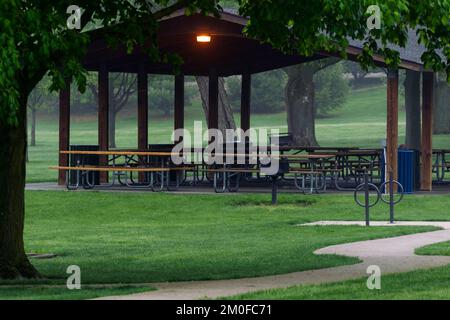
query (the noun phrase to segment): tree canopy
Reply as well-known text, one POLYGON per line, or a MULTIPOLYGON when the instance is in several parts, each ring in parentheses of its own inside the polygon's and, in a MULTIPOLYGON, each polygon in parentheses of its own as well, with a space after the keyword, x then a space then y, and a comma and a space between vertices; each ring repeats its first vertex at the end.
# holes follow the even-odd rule
POLYGON ((245 30, 249 36, 255 37, 285 52, 295 52, 301 55, 310 56, 315 52, 323 50, 331 52, 339 52, 345 58, 345 50, 349 44, 349 38, 363 41, 364 45, 362 53, 358 58, 361 64, 366 67, 373 66, 372 54, 379 53, 384 57, 387 65, 392 68, 397 67, 400 62, 399 51, 389 45, 397 45, 404 48, 407 42, 409 29, 416 30, 420 42, 426 49, 422 56, 425 66, 434 70, 446 70, 447 76, 450 81, 450 0, 399 0, 395 1, 387 0, 286 0, 282 1, 262 0, 239 0, 240 8, 240 14, 251 18, 245 30), (381 18, 381 27, 368 30, 367 21, 372 13, 367 10, 371 5, 376 5, 380 8, 381 18))
POLYGON ((156 44, 157 25, 159 19, 181 8, 186 8, 188 13, 199 10, 205 12, 218 12, 217 0, 180 0, 176 1, 162 0, 136 0, 132 1, 114 0, 100 0, 96 1, 84 0, 77 1, 77 5, 82 9, 81 30, 67 28, 68 8, 74 1, 62 0, 57 1, 27 0, 1 0, 0 5, 0 110, 0 119, 9 125, 17 125, 17 110, 34 87, 47 72, 52 81, 51 89, 56 90, 65 86, 66 79, 72 78, 82 92, 86 88, 86 73, 81 64, 81 60, 86 50, 92 32, 81 32, 94 26, 101 25, 94 33, 103 35, 110 45, 125 44, 130 51, 137 45, 144 43, 145 39, 152 39, 152 45, 148 49, 148 54, 155 60, 177 62, 174 56, 160 56, 156 44))
MULTIPOLYGON (((437 70, 445 70, 450 75, 449 57, 450 53, 450 0, 401 0, 397 1, 383 0, 338 0, 288 0, 282 1, 260 0, 238 0, 240 13, 251 20, 246 29, 247 34, 268 43, 281 50, 308 56, 319 50, 338 51, 344 56, 349 38, 364 40, 364 49, 358 60, 365 66, 372 66, 371 56, 376 52, 381 52, 390 68, 399 64, 399 53, 387 44, 406 45, 408 29, 415 29, 427 51, 421 56, 427 67, 437 70), (382 14, 382 24, 380 29, 368 30, 366 24, 369 14, 366 9, 374 3, 379 6, 382 14)), ((63 88, 66 78, 72 78, 83 92, 86 84, 86 73, 80 62, 89 41, 89 32, 67 29, 67 8, 72 5, 72 1, 4 0, 0 3, 0 90, 0 118, 10 124, 17 124, 15 114, 18 107, 21 93, 29 93, 47 71, 52 80, 52 89, 63 88)), ((175 56, 160 57, 156 46, 156 36, 158 20, 180 8, 186 7, 188 12, 200 11, 218 13, 218 0, 137 0, 133 1, 107 0, 92 1, 80 0, 76 4, 83 9, 81 28, 101 26, 98 30, 111 45, 124 44, 131 50, 147 38, 153 39, 153 45, 148 50, 153 59, 180 63, 175 56)), ((235 5, 236 1, 221 1, 225 5, 235 5)))
MULTIPOLYGON (((47 74, 51 80, 51 90, 62 89, 70 78, 82 92, 85 88, 87 73, 81 62, 92 36, 102 36, 110 46, 124 45, 130 51, 146 42, 146 50, 152 61, 178 64, 182 62, 176 55, 160 55, 157 45, 158 20, 184 7, 188 15, 197 12, 218 14, 220 7, 217 0, 78 0, 76 4, 82 9, 80 30, 67 28, 68 8, 75 3, 68 0, 1 0, 0 5, 0 155, 0 240, 0 278, 35 277, 39 275, 25 255, 23 239, 26 132, 26 108, 29 95, 38 82, 47 74)), ((427 49, 422 58, 426 66, 436 70, 445 70, 449 79, 450 33, 449 13, 450 9, 450 0, 285 0, 281 1, 265 0, 238 0, 240 14, 250 19, 245 31, 248 35, 283 51, 308 56, 322 50, 345 53, 349 37, 364 41, 364 51, 358 58, 362 65, 369 66, 373 63, 371 57, 374 53, 381 53, 389 67, 396 67, 399 63, 399 53, 387 44, 405 46, 409 29, 416 30, 420 42, 427 49), (369 16, 366 9, 375 2, 383 15, 381 28, 368 31, 366 21, 369 16)))

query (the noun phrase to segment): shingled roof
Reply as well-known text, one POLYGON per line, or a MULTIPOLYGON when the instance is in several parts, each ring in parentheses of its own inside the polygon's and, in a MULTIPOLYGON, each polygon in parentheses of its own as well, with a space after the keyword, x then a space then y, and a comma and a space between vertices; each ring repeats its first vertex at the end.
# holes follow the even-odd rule
MULTIPOLYGON (((423 45, 419 44, 418 37, 415 30, 410 30, 408 33, 408 41, 405 47, 401 47, 397 45, 389 45, 388 47, 399 52, 401 60, 409 65, 409 63, 416 65, 414 69, 418 69, 422 70, 424 64, 421 59, 422 54, 426 51, 425 47, 423 45)), ((359 40, 349 39, 349 43, 350 49, 361 51, 363 47, 363 41, 359 40)), ((223 13, 239 16, 238 11, 234 9, 230 8, 224 8, 223 13)))
MULTIPOLYGON (((418 43, 418 36, 414 30, 410 30, 408 33, 408 41, 405 47, 401 47, 397 45, 389 45, 388 47, 399 52, 400 56, 402 60, 411 62, 423 65, 421 58, 422 55, 426 50, 424 46, 418 43)), ((362 49, 363 45, 362 41, 350 39, 349 42, 351 46, 362 49)))

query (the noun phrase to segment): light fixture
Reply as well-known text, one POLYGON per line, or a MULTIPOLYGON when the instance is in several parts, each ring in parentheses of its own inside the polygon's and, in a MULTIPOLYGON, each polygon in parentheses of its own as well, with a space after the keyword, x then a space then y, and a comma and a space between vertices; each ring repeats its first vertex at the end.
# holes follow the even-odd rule
POLYGON ((212 36, 203 34, 201 35, 197 35, 197 42, 202 43, 207 43, 211 42, 211 37, 212 36))

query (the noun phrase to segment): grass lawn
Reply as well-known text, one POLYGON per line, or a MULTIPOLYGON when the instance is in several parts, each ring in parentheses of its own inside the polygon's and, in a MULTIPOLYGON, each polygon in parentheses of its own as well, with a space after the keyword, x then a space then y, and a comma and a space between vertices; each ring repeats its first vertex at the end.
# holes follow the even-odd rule
MULTIPOLYGON (((18 284, 65 284, 67 265, 80 265, 83 284, 96 283, 142 283, 166 281, 237 278, 276 274, 356 263, 357 259, 334 256, 315 256, 313 250, 334 244, 401 235, 435 229, 430 227, 405 227, 385 228, 381 227, 333 226, 297 227, 298 223, 327 219, 354 220, 362 218, 362 212, 354 205, 351 195, 322 195, 313 197, 300 195, 280 195, 280 206, 270 207, 268 195, 185 195, 142 193, 69 192, 50 192, 28 191, 26 195, 26 221, 25 240, 27 252, 56 253, 58 258, 43 260, 33 260, 34 265, 49 279, 41 281, 25 281, 18 284)), ((397 218, 405 220, 448 220, 449 197, 433 196, 410 196, 397 209, 397 218)), ((380 207, 373 210, 372 219, 387 219, 387 207, 380 207)), ((0 292, 0 298, 7 298, 18 294, 16 289, 3 288, 0 292)), ((4 285, 13 283, 3 281, 4 285)))
MULTIPOLYGON (((372 88, 351 91, 346 104, 327 118, 317 120, 316 129, 317 139, 322 146, 342 146, 379 147, 381 139, 386 137, 386 90, 384 86, 372 88)), ((57 164, 58 154, 58 122, 56 118, 39 120, 37 124, 37 146, 29 148, 29 159, 27 177, 27 182, 56 181, 56 172, 48 170, 49 166, 57 164)), ((95 115, 86 118, 72 117, 71 124, 71 144, 97 144, 97 119, 95 115)), ((116 131, 117 146, 121 148, 137 148, 137 134, 136 115, 125 115, 119 114, 116 131)), ((156 118, 150 109, 149 126, 149 143, 169 143, 173 125, 173 118, 156 118)), ((278 128, 283 132, 287 131, 286 122, 286 113, 264 115, 253 114, 251 120, 251 126, 255 128, 261 127, 278 128)), ((194 120, 200 120, 204 122, 204 116, 200 106, 194 105, 186 109, 186 128, 192 128, 194 120)), ((433 140, 435 148, 450 148, 450 135, 434 135, 433 140)), ((403 143, 405 132, 405 112, 401 110, 399 116, 399 143, 403 143)), ((239 123, 239 115, 235 115, 236 123, 239 123)))
MULTIPOLYGON (((221 279, 270 275, 356 263, 357 259, 334 256, 314 256, 313 250, 335 244, 434 230, 432 227, 384 227, 332 226, 298 227, 300 223, 321 220, 363 220, 363 210, 354 204, 352 195, 317 195, 281 194, 279 206, 274 207, 269 204, 269 195, 202 195, 139 193, 73 192, 50 192, 28 191, 26 197, 25 243, 27 252, 56 253, 57 258, 45 260, 33 260, 34 264, 47 279, 38 281, 0 282, 0 298, 15 298, 70 299, 89 298, 101 295, 123 294, 145 290, 126 286, 113 289, 84 289, 80 291, 70 291, 63 288, 8 288, 1 285, 65 284, 66 268, 74 264, 81 267, 82 284, 119 284, 167 281, 221 279)), ((317 135, 320 145, 376 147, 385 135, 386 95, 384 86, 352 92, 345 106, 330 117, 317 120, 317 135)), ((37 123, 37 146, 29 148, 29 162, 27 166, 27 182, 56 181, 56 172, 48 170, 48 166, 57 164, 58 124, 55 119, 45 119, 37 123)), ((406 200, 396 207, 396 218, 400 220, 450 220, 448 212, 450 198, 439 196, 406 196, 406 200)), ((97 144, 97 121, 95 117, 73 117, 71 124, 71 144, 97 144)), ((119 148, 136 148, 136 115, 119 116, 117 127, 117 143, 119 148)), ((174 119, 154 118, 150 110, 149 131, 149 143, 168 143, 174 119)), ((286 132, 286 115, 282 113, 273 115, 252 115, 252 127, 274 127, 286 132)), ((200 106, 187 109, 186 127, 191 127, 195 118, 204 121, 200 106)), ((388 220, 388 206, 380 205, 370 212, 373 220, 388 220)), ((435 147, 449 147, 450 135, 434 137, 435 147)), ((404 112, 400 112, 400 143, 404 138, 404 112)))
MULTIPOLYGON (((366 284, 367 278, 363 278, 354 280, 320 285, 314 285, 296 286, 285 289, 278 289, 246 294, 233 297, 231 299, 281 299, 285 300, 290 299, 298 300, 311 299, 335 299, 339 300, 360 299, 384 299, 388 300, 399 299, 450 299, 450 264, 443 267, 382 276, 380 290, 368 290, 366 284)), ((417 250, 417 254, 446 255, 450 255, 450 242, 445 242, 424 247, 417 250)))
POLYGON ((147 291, 151 291, 152 289, 148 287, 134 287, 125 285, 114 288, 83 288, 80 290, 69 290, 64 287, 46 287, 42 286, 38 287, 33 287, 25 286, 13 288, 0 287, 0 299, 5 300, 73 300, 90 299, 107 296, 123 295, 147 291))

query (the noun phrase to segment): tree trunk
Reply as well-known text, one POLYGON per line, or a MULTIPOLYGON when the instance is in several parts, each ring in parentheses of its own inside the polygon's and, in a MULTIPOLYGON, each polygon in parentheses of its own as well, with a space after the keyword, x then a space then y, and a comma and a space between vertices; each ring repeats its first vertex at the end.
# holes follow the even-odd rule
POLYGON ((0 278, 4 279, 27 278, 35 278, 40 276, 37 270, 32 266, 27 257, 24 250, 23 234, 24 226, 24 199, 25 177, 26 172, 25 165, 25 160, 27 141, 26 109, 27 101, 27 95, 21 94, 21 107, 18 113, 18 121, 19 125, 15 127, 8 125, 4 122, 0 122, 0 278))
POLYGON ((446 80, 439 75, 435 76, 434 106, 433 133, 438 134, 446 134, 450 133, 450 87, 446 80))
MULTIPOLYGON (((225 88, 225 83, 223 78, 219 78, 219 128, 217 128, 221 130, 230 129, 236 129, 236 125, 234 119, 233 114, 225 88)), ((204 111, 207 121, 208 119, 209 101, 208 103, 209 93, 208 88, 209 82, 208 77, 195 77, 198 85, 204 111)))
POLYGON ((35 135, 36 129, 36 109, 33 108, 31 113, 32 117, 31 122, 31 139, 30 146, 36 146, 36 133, 35 135))
POLYGON ((304 146, 316 146, 318 145, 315 134, 315 117, 316 113, 314 105, 315 92, 313 79, 315 71, 315 69, 307 65, 304 64, 285 68, 285 71, 288 75, 288 82, 285 91, 288 131, 292 136, 294 144, 304 146))
POLYGON ((109 114, 109 147, 112 148, 116 148, 116 117, 117 113, 115 112, 114 108, 111 108, 109 114))
POLYGON ((414 71, 406 70, 406 77, 404 82, 405 92, 405 99, 406 121, 406 136, 405 143, 409 148, 417 150, 421 150, 421 110, 420 105, 421 101, 420 84, 420 73, 414 71))

